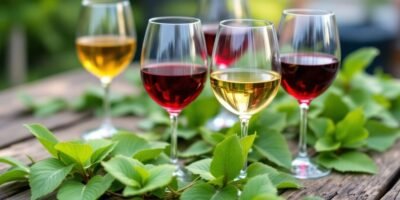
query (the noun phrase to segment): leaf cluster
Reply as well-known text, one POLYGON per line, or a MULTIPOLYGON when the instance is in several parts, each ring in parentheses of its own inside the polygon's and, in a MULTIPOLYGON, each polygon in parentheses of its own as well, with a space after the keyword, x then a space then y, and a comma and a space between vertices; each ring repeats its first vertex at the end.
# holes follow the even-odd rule
MULTIPOLYGON (((296 101, 281 90, 269 107, 251 118, 249 130, 250 136, 240 139, 236 136, 241 132, 239 122, 232 127, 215 132, 208 130, 205 126, 208 120, 217 114, 219 107, 208 86, 196 101, 186 108, 180 117, 178 134, 180 147, 179 157, 185 158, 187 168, 194 176, 193 182, 183 183, 172 176, 174 170, 168 163, 168 143, 162 142, 169 138, 169 119, 165 112, 151 101, 142 89, 138 95, 114 95, 112 102, 112 111, 116 116, 125 115, 143 116, 143 120, 138 124, 145 134, 120 133, 111 139, 92 142, 60 142, 44 127, 32 125, 28 127, 53 157, 48 161, 50 166, 64 167, 55 177, 61 177, 58 184, 44 192, 40 193, 35 197, 46 195, 59 188, 58 192, 67 190, 62 187, 65 183, 69 188, 85 188, 95 184, 99 181, 112 182, 108 188, 89 194, 97 194, 134 196, 140 198, 154 197, 168 199, 180 198, 185 199, 279 199, 277 190, 287 188, 300 188, 300 184, 288 174, 292 158, 287 141, 296 137, 299 124, 299 110, 296 101), (246 179, 240 180, 236 179, 245 163, 246 157, 250 161, 246 179), (166 171, 165 180, 159 179, 158 171, 166 171), (242 195, 237 197, 239 190, 242 195)), ((313 101, 309 114, 308 133, 308 143, 315 151, 317 163, 340 172, 377 173, 377 166, 368 154, 372 151, 384 152, 392 146, 400 135, 400 83, 384 74, 369 75, 363 71, 378 54, 375 48, 363 48, 349 55, 343 62, 335 82, 323 95, 313 101)), ((64 104, 77 111, 96 110, 101 109, 102 93, 91 89, 75 101, 64 104)), ((45 160, 39 162, 22 172, 20 166, 12 165, 9 171, 15 168, 15 180, 31 179, 34 167, 45 160)), ((25 101, 28 107, 35 113, 47 108, 45 104, 40 104, 25 101)), ((136 85, 140 84, 138 73, 130 73, 128 79, 136 85)))
POLYGON ((0 162, 11 165, 11 168, 0 176, 0 184, 15 181, 28 181, 32 194, 31 199, 37 199, 51 195, 56 195, 57 199, 77 199, 92 200, 107 196, 111 197, 115 196, 120 197, 144 199, 190 199, 194 198, 211 199, 262 199, 266 197, 270 199, 282 199, 277 194, 278 189, 291 188, 300 188, 300 183, 290 175, 259 162, 255 162, 249 166, 246 179, 238 179, 248 154, 257 136, 254 134, 240 139, 236 134, 224 136, 220 142, 216 143, 212 158, 201 159, 190 164, 187 168, 194 176, 192 182, 183 182, 174 176, 177 167, 171 165, 165 154, 168 144, 161 142, 144 139, 137 134, 128 132, 120 132, 110 139, 104 139, 85 141, 59 141, 52 132, 40 124, 32 124, 26 126, 52 157, 37 162, 29 167, 18 161, 11 158, 1 157, 0 162), (242 193, 239 197, 238 192, 242 193))

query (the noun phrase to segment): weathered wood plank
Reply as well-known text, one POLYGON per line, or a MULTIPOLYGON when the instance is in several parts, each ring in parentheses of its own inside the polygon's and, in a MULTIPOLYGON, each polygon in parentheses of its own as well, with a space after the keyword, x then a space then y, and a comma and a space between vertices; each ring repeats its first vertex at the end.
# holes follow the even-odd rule
POLYGON ((397 179, 397 183, 382 197, 382 200, 400 200, 400 179, 397 179))
POLYGON ((325 199, 340 200, 346 199, 355 200, 371 200, 380 199, 392 185, 393 180, 399 180, 400 160, 400 141, 390 149, 390 150, 382 154, 378 153, 373 154, 373 157, 379 168, 378 174, 374 175, 346 174, 342 174, 334 173, 327 177, 319 179, 302 181, 305 187, 300 190, 292 190, 286 192, 282 195, 288 199, 298 200, 310 195, 320 196, 325 199))
POLYGON ((25 107, 19 99, 19 95, 24 94, 32 96, 37 101, 45 100, 50 97, 55 97, 72 98, 82 92, 86 85, 93 85, 96 83, 96 79, 88 74, 84 73, 80 70, 76 70, 58 75, 52 76, 48 78, 35 82, 25 85, 18 86, 1 92, 0 97, 0 105, 2 105, 2 109, 0 111, 0 125, 4 124, 11 119, 19 117, 25 110, 25 107), (76 86, 80 83, 79 87, 76 86))
MULTIPOLYGON (((26 183, 12 183, 10 184, 5 185, 1 187, 0 188, 0 199, 5 199, 5 198, 13 196, 18 195, 22 192, 27 190, 28 188, 29 190, 29 185, 26 183)), ((28 198, 24 198, 26 199, 30 199, 28 195, 28 198)))
MULTIPOLYGON (((40 118, 29 115, 20 115, 25 109, 21 102, 16 97, 21 90, 32 96, 36 100, 43 100, 48 99, 51 97, 62 97, 70 100, 78 96, 87 88, 96 84, 97 80, 83 71, 75 71, 64 75, 58 75, 41 82, 36 83, 32 85, 19 87, 0 94, 0 105, 8 105, 1 109, 0 110, 0 147, 2 147, 25 139, 32 136, 23 128, 22 124, 33 123, 41 123, 46 125, 50 129, 57 129, 80 121, 89 116, 88 113, 77 113, 69 111, 60 113, 50 117, 44 118, 40 118)), ((114 81, 113 84, 112 89, 118 93, 129 94, 137 91, 125 81, 121 78, 114 81)))

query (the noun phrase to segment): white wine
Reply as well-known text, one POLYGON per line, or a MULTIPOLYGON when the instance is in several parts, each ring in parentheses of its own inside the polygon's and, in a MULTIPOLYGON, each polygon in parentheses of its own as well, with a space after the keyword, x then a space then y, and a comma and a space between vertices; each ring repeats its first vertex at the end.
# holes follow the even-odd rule
POLYGON ((281 76, 277 73, 269 70, 251 69, 226 69, 212 72, 210 78, 213 91, 218 100, 225 108, 239 116, 244 115, 251 116, 267 106, 277 94, 280 84, 281 76))
POLYGON ((89 36, 85 37, 81 37, 77 39, 76 44, 79 57, 85 69, 100 78, 107 78, 112 79, 120 73, 127 67, 131 60, 136 50, 136 41, 134 38, 118 36, 89 36))

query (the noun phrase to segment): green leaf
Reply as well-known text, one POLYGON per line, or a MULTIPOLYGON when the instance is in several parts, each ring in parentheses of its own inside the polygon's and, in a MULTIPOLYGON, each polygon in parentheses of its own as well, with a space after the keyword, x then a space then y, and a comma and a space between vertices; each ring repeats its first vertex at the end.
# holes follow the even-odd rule
POLYGON ((185 168, 193 174, 198 175, 202 178, 208 181, 211 180, 215 179, 215 178, 210 172, 211 159, 209 158, 201 160, 200 160, 193 163, 185 168))
POLYGON ((214 187, 212 185, 205 183, 201 183, 193 186, 183 192, 180 198, 182 200, 204 200, 209 199, 211 200, 213 196, 216 191, 214 187))
POLYGON ((141 186, 143 181, 142 179, 141 172, 136 170, 135 170, 134 166, 138 165, 141 166, 142 164, 138 161, 134 159, 130 158, 120 155, 118 155, 106 162, 102 162, 102 164, 105 170, 106 171, 119 181, 124 184, 128 186, 136 187, 140 187, 141 186))
POLYGON ((367 140, 367 144, 368 148, 378 151, 382 152, 386 150, 391 147, 400 136, 400 129, 396 128, 389 127, 381 122, 373 120, 368 120, 365 126, 369 133, 369 136, 367 140))
POLYGON ((356 148, 359 147, 364 144, 368 136, 368 131, 364 128, 365 120, 363 110, 360 108, 357 109, 352 111, 348 113, 344 119, 337 124, 337 126, 335 134, 336 140, 340 142, 342 147, 352 148, 356 148))
POLYGON ((348 105, 345 103, 341 95, 333 93, 329 93, 325 99, 324 104, 325 105, 323 110, 322 112, 322 116, 329 118, 336 122, 344 118, 349 111, 348 105))
POLYGON ((128 99, 116 104, 112 107, 111 108, 111 115, 114 116, 125 116, 130 115, 141 116, 145 116, 148 112, 148 110, 142 105, 140 105, 136 99, 132 100, 133 99, 128 99))
POLYGON ((31 111, 35 110, 36 106, 37 106, 32 96, 31 96, 27 94, 22 93, 18 95, 19 100, 21 101, 24 106, 25 107, 30 111, 31 111))
POLYGON ((112 155, 124 155, 128 157, 131 157, 140 150, 147 148, 149 146, 148 142, 144 139, 132 133, 126 132, 121 132, 113 136, 112 140, 117 142, 117 146, 113 149, 112 155))
POLYGON ((219 104, 213 96, 209 96, 211 97, 204 97, 198 98, 193 102, 186 108, 185 108, 183 112, 183 116, 187 119, 188 123, 188 127, 191 127, 196 128, 205 125, 206 122, 211 118, 218 113, 220 106, 219 104), (203 109, 206 108, 208 109, 203 109))
POLYGON ((277 190, 272 183, 269 178, 268 174, 263 174, 265 175, 260 175, 250 178, 244 187, 242 193, 240 197, 240 200, 249 200, 254 198, 258 196, 258 195, 269 194, 275 195, 277 194, 277 190))
POLYGON ((87 166, 93 153, 93 148, 88 144, 83 144, 75 142, 59 142, 55 147, 55 149, 71 158, 72 159, 81 166, 87 166))
POLYGON ((81 200, 95 200, 101 197, 107 190, 111 185, 114 180, 111 175, 107 175, 103 177, 98 175, 90 179, 89 182, 85 185, 80 182, 81 181, 72 180, 64 183, 60 188, 57 195, 57 199, 62 200, 78 199, 81 200))
POLYGON ((23 163, 22 162, 17 160, 13 158, 4 156, 5 157, 0 157, 0 163, 4 163, 23 170, 27 172, 29 172, 29 168, 23 163))
POLYGON ((352 89, 349 93, 349 95, 351 99, 351 108, 354 109, 358 107, 362 107, 365 115, 367 118, 374 117, 372 116, 380 117, 383 111, 385 111, 385 107, 381 106, 383 105, 378 104, 376 100, 374 100, 373 96, 370 90, 364 86, 362 87, 364 88, 358 88, 352 89))
POLYGON ((332 168, 338 171, 343 172, 358 172, 374 174, 377 173, 377 167, 373 160, 367 155, 363 153, 354 151, 344 153, 338 156, 331 153, 327 153, 321 154, 317 157, 317 162, 327 168, 332 168))
POLYGON ((308 123, 309 127, 314 134, 317 138, 320 138, 326 135, 331 135, 334 133, 335 129, 335 125, 333 121, 331 119, 327 118, 321 118, 323 117, 319 118, 310 119, 308 123))
POLYGON ((224 176, 225 183, 232 180, 238 176, 241 170, 244 165, 244 160, 243 156, 242 149, 238 136, 234 135, 228 137, 216 146, 210 167, 211 174, 215 177, 219 177, 224 176))
POLYGON ((333 151, 339 149, 341 145, 341 143, 336 141, 335 140, 332 136, 328 135, 329 136, 325 136, 318 139, 315 145, 315 147, 316 151, 320 152, 325 151, 333 151))
POLYGON ((8 182, 17 181, 26 181, 28 178, 29 173, 23 169, 17 168, 13 168, 1 174, 0 175, 0 185, 1 185, 8 182))
POLYGON ((289 169, 291 168, 291 161, 292 159, 287 142, 283 135, 278 132, 274 130, 264 129, 257 130, 258 136, 255 141, 254 149, 264 157, 271 161, 279 166, 289 169))
POLYGON ((251 134, 253 135, 249 135, 240 139, 240 143, 242 147, 243 158, 246 160, 247 160, 247 157, 250 150, 253 144, 256 137, 256 134, 251 134))
POLYGON ((180 138, 182 138, 186 140, 189 140, 195 137, 198 133, 199 132, 194 129, 181 128, 177 133, 177 136, 180 138))
POLYGON ((152 141, 154 142, 148 142, 148 143, 145 148, 147 149, 143 149, 137 150, 138 151, 134 153, 133 159, 134 158, 142 162, 145 162, 151 160, 157 159, 166 148, 170 144, 163 142, 158 142, 152 141))
POLYGON ((284 199, 278 196, 270 194, 262 194, 260 195, 255 196, 253 199, 250 200, 284 200, 284 199))
POLYGON ((58 142, 57 138, 50 132, 47 128, 40 124, 30 124, 28 125, 24 125, 39 141, 43 146, 45 148, 46 148, 49 153, 55 157, 57 157, 57 152, 55 148, 54 147, 58 142))
POLYGON ((204 141, 200 140, 198 141, 197 141, 187 148, 184 152, 180 153, 181 158, 182 157, 187 157, 185 158, 198 156, 211 152, 213 148, 213 147, 209 144, 204 141))
POLYGON ((220 133, 212 132, 209 130, 203 127, 202 126, 199 130, 199 131, 201 135, 203 140, 208 143, 212 145, 216 145, 222 141, 223 141, 225 137, 226 136, 220 133))
POLYGON ((283 113, 276 112, 269 109, 266 109, 262 111, 258 115, 253 117, 250 121, 251 126, 249 128, 249 133, 256 132, 256 130, 260 128, 258 127, 266 128, 266 127, 271 130, 275 130, 279 132, 280 132, 285 128, 286 124, 286 115, 283 113))
POLYGON ((48 158, 50 159, 43 160, 36 163, 31 167, 31 172, 29 178, 29 183, 31 190, 32 194, 31 199, 37 199, 46 195, 54 191, 64 180, 67 175, 72 171, 73 165, 66 166, 60 161, 54 158, 48 158))
POLYGON ((153 149, 146 149, 140 150, 134 154, 133 158, 134 158, 142 162, 143 162, 157 158, 164 150, 166 148, 155 148, 153 149))
POLYGON ((293 126, 298 125, 300 120, 299 115, 299 108, 298 103, 297 103, 294 101, 289 101, 291 102, 279 103, 277 106, 277 111, 281 112, 286 114, 286 126, 293 126))
POLYGON ((90 159, 90 163, 92 164, 96 164, 104 160, 113 150, 116 146, 116 143, 110 142, 112 141, 106 140, 101 139, 99 140, 89 140, 88 143, 92 148, 93 149, 93 153, 90 159))
POLYGON ((230 200, 237 199, 238 195, 238 191, 233 185, 229 185, 225 187, 216 191, 216 192, 212 197, 210 200, 230 200))
POLYGON ((400 119, 400 96, 398 97, 394 100, 392 102, 391 109, 390 109, 392 114, 398 119, 400 119))
POLYGON ((68 104, 66 100, 59 98, 53 98, 55 99, 50 99, 49 101, 39 104, 37 104, 35 109, 34 111, 34 115, 38 117, 46 117, 50 116, 67 108, 68 106, 68 104))
POLYGON ((351 80, 352 77, 357 74, 361 73, 374 59, 378 54, 379 56, 379 50, 375 48, 370 47, 368 48, 363 48, 356 50, 358 51, 353 52, 347 56, 343 63, 342 69, 339 71, 348 79, 346 80, 351 80))
POLYGON ((247 170, 247 178, 251 178, 260 175, 266 174, 270 177, 269 178, 276 188, 280 189, 294 188, 298 188, 302 187, 301 183, 295 178, 291 175, 277 170, 276 169, 264 164, 257 162, 255 162, 250 165, 247 170))
POLYGON ((124 189, 123 194, 125 196, 131 196, 145 193, 165 186, 169 184, 173 178, 173 174, 176 168, 175 166, 169 165, 161 165, 152 168, 148 171, 150 175, 149 175, 148 179, 145 184, 141 187, 140 188, 128 186, 124 189))

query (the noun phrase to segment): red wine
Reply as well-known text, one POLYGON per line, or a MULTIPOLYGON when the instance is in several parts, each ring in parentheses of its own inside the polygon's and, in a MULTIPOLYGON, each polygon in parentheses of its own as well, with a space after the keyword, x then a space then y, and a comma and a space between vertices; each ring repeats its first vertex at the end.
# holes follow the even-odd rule
POLYGON ((206 66, 172 63, 167 63, 165 64, 160 64, 148 65, 141 69, 141 73, 142 81, 147 92, 154 101, 169 112, 173 112, 178 113, 198 96, 202 90, 206 81, 207 71, 206 66))
POLYGON ((339 63, 338 59, 330 55, 322 54, 303 53, 299 54, 287 54, 281 56, 282 78, 282 85, 287 92, 294 97, 300 102, 308 103, 315 98, 324 92, 331 84, 335 78, 339 67, 339 63))
POLYGON ((248 32, 244 31, 240 31, 230 32, 224 31, 226 32, 220 32, 218 41, 216 52, 214 59, 216 65, 217 64, 221 70, 221 68, 228 68, 231 64, 242 56, 246 51, 248 44, 248 32))
POLYGON ((211 57, 212 55, 213 48, 216 36, 218 29, 218 24, 207 24, 202 26, 204 27, 202 28, 204 33, 206 43, 207 51, 208 56, 211 57))

